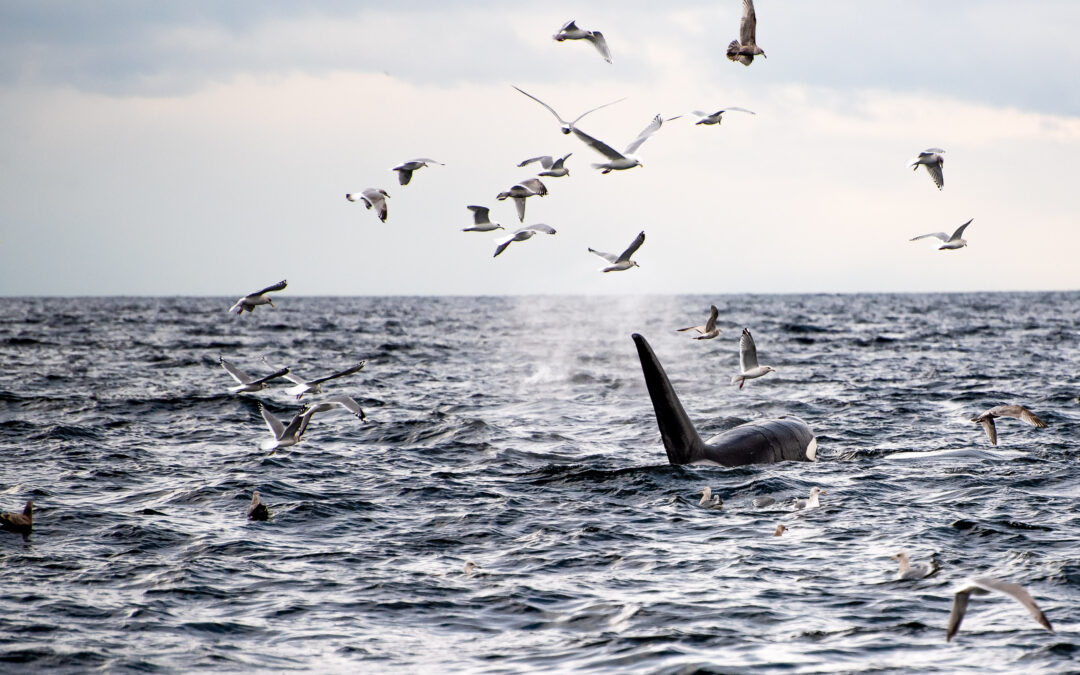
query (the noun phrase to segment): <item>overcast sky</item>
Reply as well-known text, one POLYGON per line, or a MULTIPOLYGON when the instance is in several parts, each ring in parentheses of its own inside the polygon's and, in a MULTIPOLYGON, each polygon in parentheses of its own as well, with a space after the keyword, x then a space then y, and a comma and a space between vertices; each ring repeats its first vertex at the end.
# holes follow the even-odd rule
POLYGON ((438 2, 128 2, 0 2, 0 295, 239 295, 287 277, 293 294, 694 293, 1080 289, 1080 78, 1080 3, 1070 1, 758 0, 758 42, 768 55, 748 68, 725 59, 726 44, 737 36, 742 1, 438 2), (469 203, 491 206, 494 219, 518 227, 513 205, 494 196, 532 173, 514 166, 528 156, 570 153, 571 177, 546 180, 550 195, 529 200, 525 223, 549 223, 559 234, 516 243, 497 259, 493 233, 466 233, 469 203), (720 127, 672 120, 639 149, 645 166, 602 176, 588 165, 603 158, 572 136, 563 136, 551 114, 511 88, 513 83, 569 116, 623 96, 627 100, 586 117, 580 128, 620 149, 654 116, 741 105, 758 115, 729 113, 720 127), (643 229, 647 235, 634 270, 606 275, 586 247, 619 252, 643 229), (584 41, 556 43, 550 36, 568 19, 605 34, 614 58, 610 66, 584 41), (904 164, 921 149, 945 148, 945 190, 904 164), (971 217, 967 249, 943 252, 911 236, 952 230, 971 217), (391 194, 387 224, 343 195, 377 186, 391 194), (447 164, 422 170, 404 187, 389 168, 412 157, 432 157, 447 164))

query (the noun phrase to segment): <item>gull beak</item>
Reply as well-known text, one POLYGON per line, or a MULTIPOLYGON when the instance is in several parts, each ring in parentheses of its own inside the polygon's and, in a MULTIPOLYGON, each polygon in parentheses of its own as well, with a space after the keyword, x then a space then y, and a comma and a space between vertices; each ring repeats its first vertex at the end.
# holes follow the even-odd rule
POLYGON ((268 298, 268 304, 272 307, 274 307, 272 300, 268 298))

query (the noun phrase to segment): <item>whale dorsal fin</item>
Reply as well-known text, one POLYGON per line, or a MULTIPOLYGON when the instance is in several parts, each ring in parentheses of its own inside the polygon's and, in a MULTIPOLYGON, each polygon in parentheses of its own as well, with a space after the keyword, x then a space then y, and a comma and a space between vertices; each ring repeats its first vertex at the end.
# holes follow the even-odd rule
POLYGON ((645 338, 635 333, 632 337, 636 345, 649 394, 653 404, 656 418, 669 461, 673 465, 687 464, 703 458, 705 446, 694 426, 688 417, 663 368, 645 338))

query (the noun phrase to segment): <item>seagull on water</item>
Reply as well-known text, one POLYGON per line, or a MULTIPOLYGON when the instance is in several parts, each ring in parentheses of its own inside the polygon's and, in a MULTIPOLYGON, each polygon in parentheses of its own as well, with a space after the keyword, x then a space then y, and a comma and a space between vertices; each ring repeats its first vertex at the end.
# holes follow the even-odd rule
POLYGON ((678 332, 695 331, 700 334, 692 339, 700 340, 711 339, 716 337, 720 334, 720 330, 716 327, 716 323, 718 316, 718 308, 713 304, 710 309, 710 313, 707 321, 704 325, 700 325, 677 329, 678 332))
POLYGON ((937 250, 952 250, 962 248, 967 246, 967 241, 962 238, 963 232, 973 221, 972 218, 954 231, 951 237, 944 232, 935 232, 922 235, 913 238, 909 241, 915 241, 931 237, 936 238, 944 242, 937 250))
POLYGON ((907 167, 912 168, 916 172, 920 164, 925 166, 933 181, 940 191, 943 187, 943 176, 942 169, 944 160, 941 154, 946 151, 939 148, 930 148, 919 153, 919 155, 908 162, 907 167))
POLYGON ((28 534, 32 531, 33 523, 33 501, 27 501, 22 512, 6 512, 0 513, 0 529, 23 534, 28 534))
POLYGON ((524 241, 529 239, 537 233, 543 233, 551 235, 556 234, 556 230, 545 224, 535 224, 518 229, 509 238, 496 240, 498 244, 493 257, 497 257, 512 243, 516 241, 524 241))
POLYGON ((669 118, 664 121, 669 121, 683 117, 694 116, 698 118, 694 125, 720 125, 722 122, 722 116, 725 112, 732 111, 738 111, 757 115, 752 111, 739 107, 728 107, 717 111, 713 113, 708 113, 700 110, 696 110, 669 118))
POLYGON ((989 577, 977 577, 970 580, 963 586, 955 591, 953 606, 948 621, 946 638, 949 642, 959 629, 968 605, 969 600, 971 595, 988 595, 992 592, 999 592, 1007 595, 1021 603, 1038 623, 1051 632, 1055 632, 1050 622, 1026 590, 1020 585, 989 577))
POLYGON ((287 285, 287 279, 242 297, 229 309, 229 313, 235 313, 239 315, 245 311, 252 312, 256 306, 267 304, 274 308, 271 298, 267 294, 285 289, 287 285))
POLYGON ((432 164, 443 166, 445 164, 429 158, 417 158, 402 163, 390 169, 397 172, 400 185, 408 185, 412 177, 412 173, 421 168, 426 167, 432 164))
POLYGON ((388 211, 386 200, 390 195, 383 189, 369 188, 360 193, 347 193, 345 198, 351 202, 362 201, 367 209, 375 208, 377 215, 382 222, 387 221, 388 211))
POLYGON ((898 561, 899 566, 897 580, 913 580, 925 578, 938 570, 932 563, 917 563, 912 566, 905 551, 901 551, 890 557, 892 559, 898 561))
POLYGON ((500 229, 505 229, 502 225, 496 222, 492 222, 489 218, 490 208, 482 206, 471 205, 466 208, 473 212, 474 222, 474 226, 461 230, 467 232, 471 231, 484 232, 492 231, 500 229))
POLYGON ((774 532, 773 536, 781 536, 788 528, 782 524, 778 524, 774 532))
POLYGON ((584 30, 578 27, 573 19, 562 26, 562 27, 557 33, 553 35, 553 39, 559 42, 567 40, 576 40, 583 39, 589 41, 599 52, 608 64, 612 63, 610 52, 605 39, 601 32, 584 30))
POLYGON ((1041 419, 1024 406, 1020 405, 1003 405, 994 407, 971 419, 971 421, 981 424, 991 444, 997 446, 997 433, 994 418, 1007 417, 1018 419, 1038 428, 1047 428, 1047 423, 1041 419))
POLYGON ((663 123, 662 117, 658 114, 651 120, 649 124, 621 153, 605 143, 583 132, 575 127, 571 130, 581 140, 593 149, 608 158, 608 162, 591 164, 593 168, 602 169, 601 173, 606 174, 614 170, 624 170, 643 165, 638 157, 632 155, 641 145, 660 129, 663 123))
POLYGON ((819 499, 819 494, 827 494, 827 492, 816 486, 810 490, 809 496, 807 499, 797 498, 794 503, 794 510, 799 510, 817 508, 820 506, 819 499))
POLYGON ((512 186, 509 190, 500 193, 496 196, 496 200, 503 201, 509 198, 513 199, 516 207, 520 222, 523 222, 525 211, 525 201, 528 197, 537 196, 545 196, 548 192, 546 186, 537 178, 530 178, 512 186))
POLYGON ((524 167, 534 162, 539 162, 545 171, 539 172, 538 176, 553 177, 560 177, 569 176, 569 170, 564 167, 564 161, 574 153, 569 153, 556 160, 551 156, 540 156, 531 158, 523 161, 516 166, 520 167, 524 167))
POLYGON ((264 521, 268 519, 269 515, 268 507, 261 500, 258 490, 255 490, 246 516, 251 520, 264 521))
POLYGON ((304 394, 311 393, 322 393, 322 384, 328 381, 352 374, 364 368, 367 361, 361 361, 343 370, 330 375, 310 380, 305 380, 291 372, 284 375, 285 378, 295 383, 297 385, 285 390, 286 394, 294 396, 299 400, 304 394))
POLYGON ((754 61, 754 56, 759 54, 767 59, 766 53, 756 44, 756 14, 754 8, 753 0, 743 0, 743 11, 740 23, 740 36, 738 40, 733 40, 727 47, 727 58, 732 61, 741 62, 744 66, 748 66, 754 61))
POLYGON ((740 339, 740 373, 732 377, 731 384, 739 383, 739 388, 742 389, 746 380, 761 377, 771 372, 776 372, 776 369, 770 366, 759 366, 758 361, 755 342, 749 330, 744 327, 740 339))
POLYGON ((719 495, 713 495, 710 487, 706 486, 701 492, 702 496, 698 504, 700 506, 705 508, 718 509, 722 507, 722 501, 719 495))
POLYGON ((555 116, 561 125, 561 130, 563 134, 569 134, 576 124, 584 117, 592 112, 625 100, 624 98, 601 105, 591 109, 581 114, 570 123, 565 120, 550 106, 534 96, 517 87, 512 85, 514 89, 532 99, 540 104, 555 116))
POLYGON ((588 248, 588 251, 603 258, 611 264, 601 269, 602 272, 623 271, 640 265, 635 261, 631 260, 631 257, 640 247, 644 243, 645 237, 644 231, 641 231, 627 249, 618 255, 603 252, 588 248))
POLYGON ((239 384, 229 387, 228 391, 232 393, 246 393, 259 391, 265 388, 266 383, 276 378, 283 377, 289 373, 289 368, 282 368, 262 378, 254 379, 239 370, 219 355, 219 363, 239 384))

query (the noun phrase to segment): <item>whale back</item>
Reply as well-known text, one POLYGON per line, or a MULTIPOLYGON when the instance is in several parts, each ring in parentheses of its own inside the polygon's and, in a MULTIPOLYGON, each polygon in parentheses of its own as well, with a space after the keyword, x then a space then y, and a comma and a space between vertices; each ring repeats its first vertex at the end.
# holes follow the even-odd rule
POLYGON ((816 439, 807 425, 797 418, 787 417, 750 422, 721 433, 705 442, 701 438, 682 405, 657 357, 644 337, 638 334, 632 334, 669 462, 673 465, 699 463, 712 463, 729 466, 786 461, 813 461, 816 457, 816 439))

